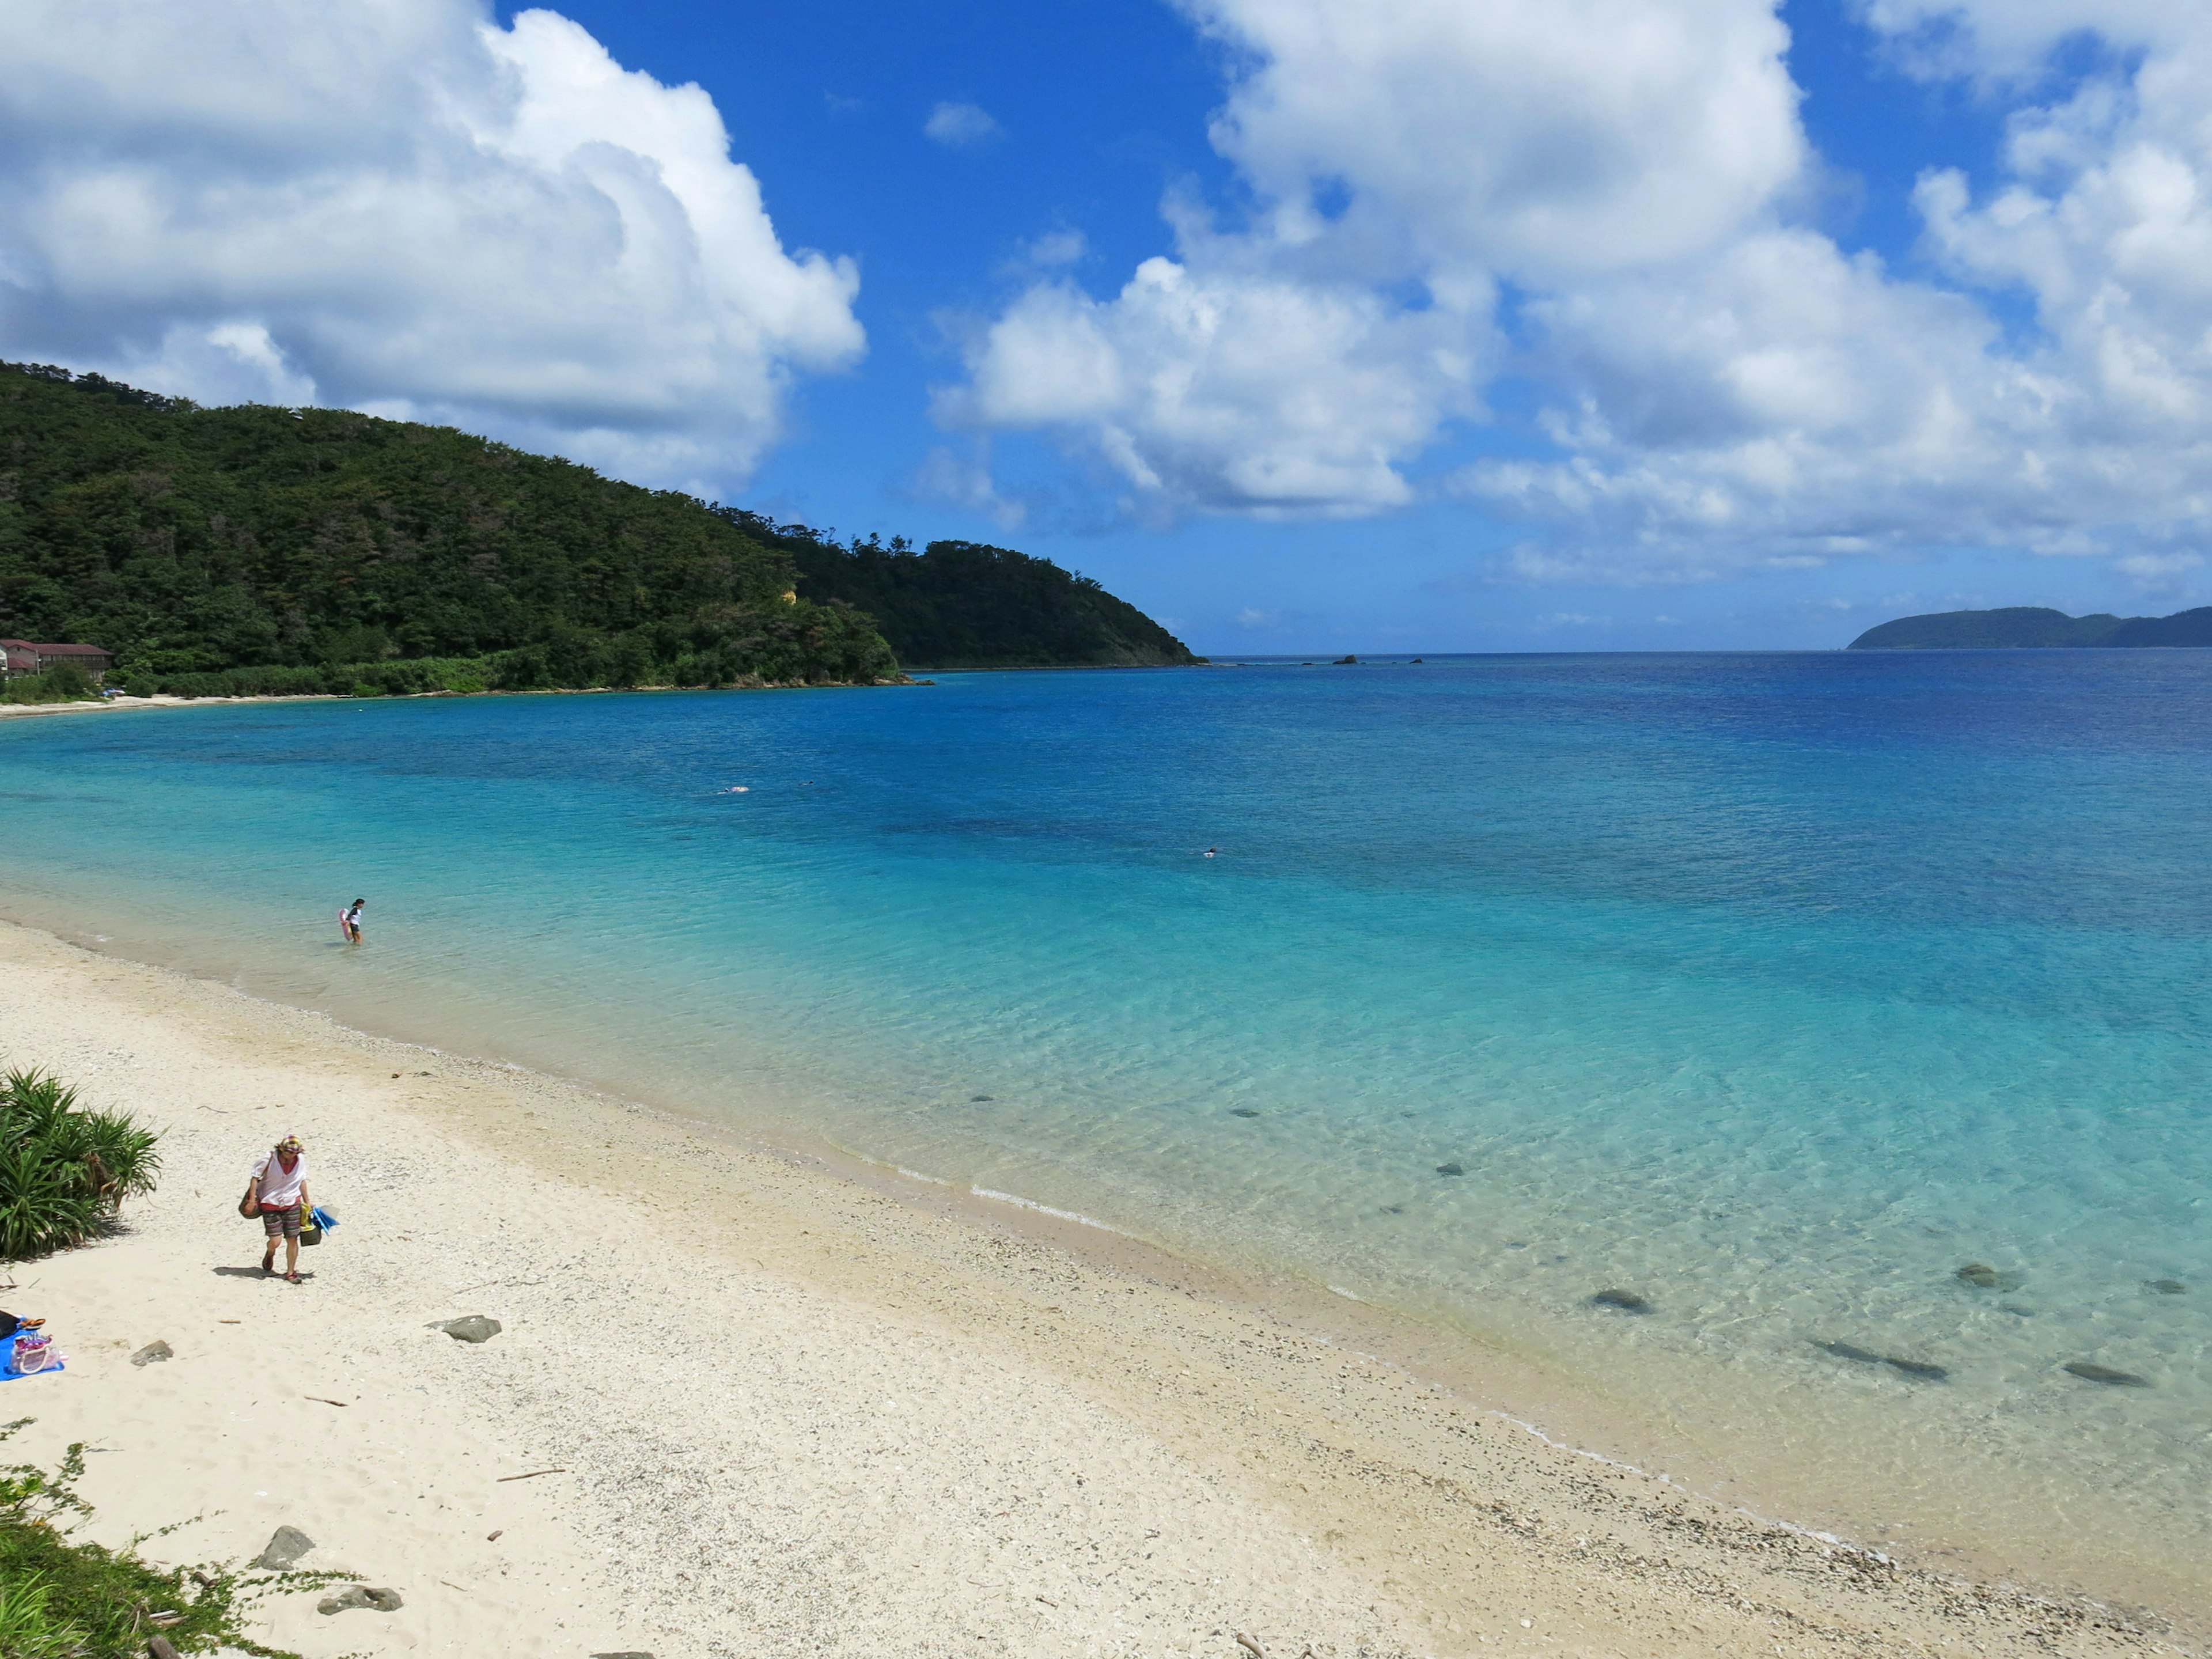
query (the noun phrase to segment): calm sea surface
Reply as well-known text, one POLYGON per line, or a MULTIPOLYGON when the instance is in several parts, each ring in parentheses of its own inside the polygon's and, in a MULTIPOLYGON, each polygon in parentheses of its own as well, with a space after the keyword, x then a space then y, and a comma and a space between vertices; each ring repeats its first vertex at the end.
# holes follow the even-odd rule
POLYGON ((812 1134, 910 1170, 1073 1211, 1200 1255, 1273 1267, 1483 1335, 1717 1433, 1796 1436, 1807 1457, 1832 1457, 1881 1423, 1891 1478, 1990 1482, 2056 1528, 2118 1514, 2203 1561, 2212 1472, 2212 652, 1455 658, 1401 665, 949 677, 916 690, 307 703, 0 722, 0 900, 7 909, 389 1031, 581 1076, 630 1095, 812 1134), (338 945, 334 911, 368 896, 366 949, 338 945), (2100 1385, 2061 1369, 2081 1360, 2138 1375, 2148 1387, 2100 1385), (1617 1287, 1649 1301, 1640 1316, 1589 1300, 1617 1287), (1943 1369, 1917 1374, 1821 1344, 1943 1369))

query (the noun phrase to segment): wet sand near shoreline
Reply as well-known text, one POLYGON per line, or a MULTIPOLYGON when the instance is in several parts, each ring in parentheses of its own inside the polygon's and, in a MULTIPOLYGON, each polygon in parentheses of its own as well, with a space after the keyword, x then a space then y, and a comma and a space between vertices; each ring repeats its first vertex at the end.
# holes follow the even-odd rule
POLYGON ((1523 1382, 1503 1360, 1486 1382, 1452 1380, 1362 1352, 1355 1314, 1329 1328, 1139 1246, 686 1123, 542 1077, 352 1032, 323 1018, 0 925, 0 1064, 43 1066, 164 1128, 164 1182, 112 1241, 15 1269, 10 1310, 47 1316, 70 1369, 7 1386, 19 1458, 88 1442, 94 1536, 111 1543, 202 1513, 210 1518, 144 1547, 157 1559, 245 1559, 288 1522, 318 1541, 303 1566, 345 1568, 402 1593, 401 1611, 317 1615, 313 1593, 269 1603, 261 1639, 307 1653, 732 1654, 1462 1655, 2134 1654, 2196 1650, 2155 1619, 1936 1574, 1753 1517, 1669 1481, 1553 1445, 1504 1417, 1523 1382), (253 1274, 260 1237, 234 1209, 252 1156, 288 1130, 307 1141, 315 1198, 343 1218, 298 1288, 253 1274), (481 1347, 453 1340, 428 1322, 481 1311, 506 1328, 481 1347), (176 1358, 135 1369, 129 1355, 160 1339, 176 1358))

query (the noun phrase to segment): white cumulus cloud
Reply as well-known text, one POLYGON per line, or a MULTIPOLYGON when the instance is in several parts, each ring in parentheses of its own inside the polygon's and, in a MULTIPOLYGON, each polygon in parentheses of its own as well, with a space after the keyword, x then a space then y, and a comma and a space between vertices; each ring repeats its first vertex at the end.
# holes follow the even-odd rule
POLYGON ((924 135, 933 142, 948 148, 976 148, 1003 136, 1003 127, 991 114, 971 102, 945 101, 936 104, 923 126, 924 135))
POLYGON ((864 349, 850 262, 786 250, 707 93, 623 69, 581 27, 549 10, 522 11, 503 29, 478 0, 405 0, 334 7, 294 0, 177 0, 155 8, 114 0, 15 0, 0 9, 0 338, 8 356, 52 358, 212 401, 324 402, 484 428, 647 481, 715 488, 739 482, 776 434, 793 376, 849 365, 864 349))
POLYGON ((1211 137, 1249 191, 1251 213, 1227 228, 1180 198, 1168 205, 1174 246, 1107 296, 1043 277, 968 337, 966 381, 939 397, 946 423, 1053 431, 1117 472, 1132 503, 1148 511, 1341 514, 1384 510, 1439 487, 1528 526, 1507 568, 1531 579, 1668 580, 1899 550, 1975 544, 2125 557, 2140 580, 2204 538, 2212 501, 2212 10, 2165 0, 1867 0, 1862 15, 1921 75, 1968 77, 2014 107, 1998 177, 1932 169, 1916 192, 1933 268, 1910 278, 1809 223, 1821 166, 1799 123, 1786 30, 1769 0, 1182 0, 1237 66, 1211 137), (1418 467, 1444 436, 1478 431, 1498 380, 1512 374, 1531 429, 1439 481, 1418 467), (2090 33, 2106 40, 2105 69, 2061 81, 2051 55, 2090 33), (2037 325, 2007 329, 1998 296, 2027 294, 2037 325))

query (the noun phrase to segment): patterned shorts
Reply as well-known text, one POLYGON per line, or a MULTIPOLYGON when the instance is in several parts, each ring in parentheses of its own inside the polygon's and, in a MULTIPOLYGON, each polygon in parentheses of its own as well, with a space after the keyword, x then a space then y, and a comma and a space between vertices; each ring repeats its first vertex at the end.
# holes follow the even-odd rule
POLYGON ((301 1235, 303 1216, 303 1206, 296 1205, 289 1209, 280 1210, 264 1207, 260 1213, 266 1236, 272 1239, 278 1237, 296 1238, 301 1235))

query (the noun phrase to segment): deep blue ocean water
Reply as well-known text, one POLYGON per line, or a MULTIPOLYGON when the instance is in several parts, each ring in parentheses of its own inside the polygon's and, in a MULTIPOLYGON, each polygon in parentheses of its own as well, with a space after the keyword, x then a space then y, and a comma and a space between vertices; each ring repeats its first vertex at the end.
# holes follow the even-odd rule
POLYGON ((311 702, 0 721, 0 898, 7 909, 389 1031, 579 1075, 632 1095, 811 1134, 910 1171, 1073 1211, 1201 1255, 1285 1267, 1362 1297, 1460 1324, 1610 1389, 1753 1435, 1787 1420, 1813 1457, 1886 1421, 1913 1463, 1978 1469, 2063 1518, 2093 1488, 2199 1550, 2212 1461, 2212 1232, 2206 993, 2212 983, 2212 653, 2057 653, 1469 657, 1402 665, 954 676, 913 690, 311 702), (1943 1366, 1942 1382, 1839 1356, 1822 1342, 1943 1366), (2142 1389, 2087 1383, 2059 1368, 2080 1359, 2141 1375, 2142 1389), (338 945, 334 911, 368 896, 366 948, 338 945), (1648 1298, 1643 1316, 1589 1304, 1610 1287, 1648 1298), (1960 1283, 1968 1261, 2004 1276, 2000 1290, 1960 1283))

